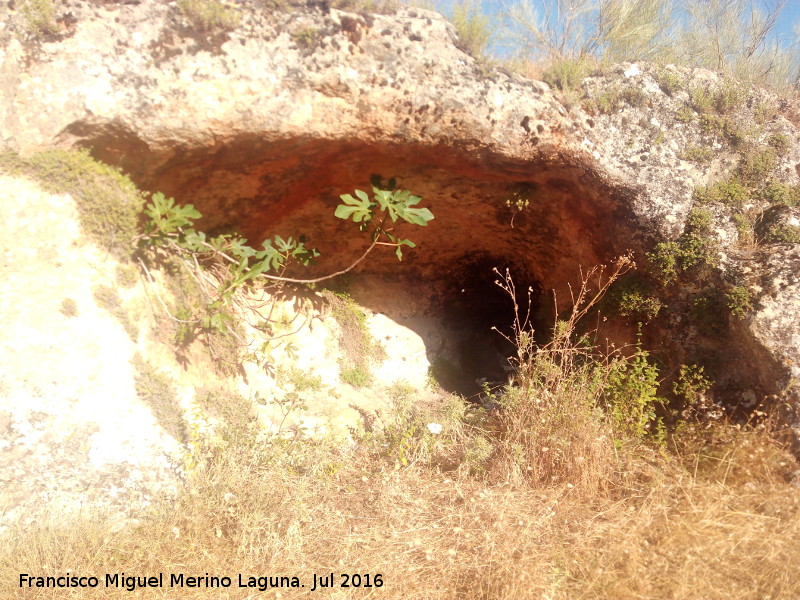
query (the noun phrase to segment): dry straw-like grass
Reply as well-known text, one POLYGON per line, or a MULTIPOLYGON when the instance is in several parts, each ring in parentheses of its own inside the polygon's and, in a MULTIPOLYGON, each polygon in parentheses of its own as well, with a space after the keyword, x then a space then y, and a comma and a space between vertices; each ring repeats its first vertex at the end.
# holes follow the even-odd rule
MULTIPOLYGON (((797 600, 800 588, 800 491, 786 483, 786 476, 798 466, 768 427, 740 427, 718 422, 683 428, 663 445, 628 436, 599 410, 597 391, 604 379, 590 374, 585 346, 568 343, 574 321, 568 320, 545 353, 521 344, 519 384, 492 414, 453 398, 442 407, 414 407, 398 389, 398 413, 350 447, 324 440, 263 438, 249 419, 227 430, 224 441, 209 439, 178 498, 159 500, 123 530, 113 518, 96 517, 64 521, 43 518, 6 532, 0 544, 0 595, 4 598, 58 599, 175 598, 185 599, 338 598, 509 600, 532 599, 748 599, 797 600), (142 589, 132 592, 116 588, 43 590, 18 588, 19 573, 57 575, 67 573, 102 576, 106 573, 228 575, 235 583, 230 589, 142 589), (384 586, 311 591, 312 576, 333 573, 381 574, 384 586), (307 588, 259 590, 235 587, 238 576, 298 576, 307 588), (434 421, 443 427, 436 435, 426 426, 434 421)), ((587 287, 573 299, 579 313, 604 286, 602 276, 594 288, 587 287)))

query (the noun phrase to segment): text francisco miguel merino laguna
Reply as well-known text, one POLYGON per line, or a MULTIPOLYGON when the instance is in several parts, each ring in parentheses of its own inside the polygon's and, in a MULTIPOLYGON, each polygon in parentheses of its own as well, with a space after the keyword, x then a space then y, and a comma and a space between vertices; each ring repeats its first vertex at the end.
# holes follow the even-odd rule
MULTIPOLYGON (((201 576, 170 573, 167 579, 164 573, 150 576, 127 575, 124 573, 106 574, 102 577, 76 575, 68 572, 60 576, 40 576, 21 573, 19 577, 19 588, 96 588, 104 584, 104 588, 120 588, 131 592, 141 588, 227 588, 231 587, 252 588, 264 591, 270 588, 296 588, 307 587, 297 576, 258 576, 238 574, 233 578, 206 574, 201 576)), ((344 574, 336 575, 332 572, 321 575, 313 574, 312 592, 320 588, 347 587, 379 588, 383 586, 383 574, 344 574)))

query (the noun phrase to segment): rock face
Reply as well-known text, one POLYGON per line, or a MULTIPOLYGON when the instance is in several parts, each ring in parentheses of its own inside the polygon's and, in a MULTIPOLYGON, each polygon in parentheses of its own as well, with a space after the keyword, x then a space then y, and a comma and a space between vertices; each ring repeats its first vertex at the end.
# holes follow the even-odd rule
MULTIPOLYGON (((683 231, 694 188, 732 171, 736 153, 709 133, 716 126, 680 111, 692 103, 691 86, 717 85, 716 76, 708 72, 675 73, 683 87, 665 86, 664 71, 628 65, 585 80, 582 91, 596 100, 568 110, 544 84, 482 65, 458 49, 453 28, 437 13, 402 7, 391 15, 358 14, 311 6, 287 14, 264 8, 260 2, 236 4, 237 27, 197 31, 173 2, 62 2, 58 34, 36 36, 27 31, 23 15, 3 5, 7 18, 0 19, 0 146, 24 153, 52 146, 89 147, 97 158, 122 168, 143 188, 193 203, 205 216, 203 226, 212 231, 235 227, 253 240, 278 233, 305 233, 323 252, 320 273, 347 264, 363 250, 363 240, 331 216, 339 194, 367 187, 371 175, 396 176, 400 185, 424 197, 437 219, 425 230, 409 234, 420 245, 401 266, 391 256, 378 255, 357 272, 364 281, 381 281, 381 288, 410 288, 421 290, 412 305, 392 300, 391 293, 373 307, 401 321, 431 311, 497 324, 508 317, 505 303, 492 286, 490 266, 511 267, 536 294, 557 290, 558 310, 564 307, 581 269, 608 261, 630 249, 639 255, 683 231), (707 141, 710 156, 694 150, 707 141)), ((759 255, 745 253, 733 247, 737 236, 730 217, 714 208, 714 226, 722 259, 719 277, 745 276, 754 288, 753 312, 736 327, 740 351, 726 350, 726 360, 720 369, 742 396, 780 394, 796 403, 797 365, 800 364, 797 249, 766 248, 759 255), (737 378, 736 361, 749 360, 748 382, 737 378)), ((770 174, 791 186, 797 184, 800 161, 797 130, 782 115, 777 102, 758 91, 737 109, 747 120, 772 101, 776 106, 757 133, 762 141, 780 134, 782 153, 770 174)), ((548 309, 543 302, 537 324, 547 323, 548 309)))

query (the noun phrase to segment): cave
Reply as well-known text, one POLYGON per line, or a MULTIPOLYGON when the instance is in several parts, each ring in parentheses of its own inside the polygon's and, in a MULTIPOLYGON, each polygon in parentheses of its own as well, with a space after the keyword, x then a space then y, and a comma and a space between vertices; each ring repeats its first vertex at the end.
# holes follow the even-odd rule
POLYGON ((247 135, 210 146, 187 147, 176 141, 164 143, 161 150, 151 148, 128 131, 75 124, 69 131, 101 161, 120 166, 143 190, 160 191, 182 203, 191 203, 204 215, 197 226, 208 232, 241 232, 253 246, 274 235, 304 237, 308 246, 316 247, 322 255, 309 270, 299 268, 288 274, 298 277, 318 276, 344 268, 360 255, 368 244, 356 225, 333 217, 340 194, 369 189, 371 176, 394 177, 399 188, 411 190, 436 217, 426 228, 404 225, 401 233, 418 244, 399 262, 391 250, 379 248, 335 285, 347 290, 359 304, 412 329, 425 340, 428 357, 445 389, 468 396, 476 395, 484 381, 501 382, 509 369, 508 357, 514 354, 512 324, 515 317, 512 300, 495 282, 507 269, 514 281, 521 317, 529 316, 539 341, 546 341, 556 313, 568 307, 571 289, 580 284, 582 270, 606 263, 641 243, 635 239, 627 205, 632 194, 604 183, 590 168, 565 156, 527 162, 473 148, 381 144, 302 138, 270 140, 247 135))

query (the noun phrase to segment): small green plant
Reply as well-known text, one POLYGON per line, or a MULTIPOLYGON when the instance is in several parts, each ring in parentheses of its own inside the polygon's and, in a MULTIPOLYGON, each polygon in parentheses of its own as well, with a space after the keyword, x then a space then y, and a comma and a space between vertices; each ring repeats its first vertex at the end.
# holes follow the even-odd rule
POLYGON ((731 83, 727 83, 717 90, 714 95, 714 109, 721 114, 726 114, 731 112, 743 104, 744 98, 743 91, 735 85, 731 83))
POLYGON ((218 0, 178 0, 177 4, 179 9, 185 18, 195 27, 199 30, 205 31, 217 28, 229 30, 235 28, 239 23, 239 15, 232 9, 226 6, 218 0))
POLYGON ((292 32, 291 36, 296 45, 303 50, 311 50, 317 46, 319 34, 318 30, 312 27, 306 27, 292 32))
POLYGON ((600 114, 611 114, 624 107, 624 100, 623 93, 616 87, 610 86, 599 94, 594 97, 583 99, 582 104, 585 111, 593 115, 600 114))
POLYGON ((796 206, 800 197, 800 190, 795 186, 790 186, 777 181, 771 180, 765 185, 757 190, 756 194, 758 198, 767 202, 771 205, 779 205, 796 206))
POLYGON ((688 106, 684 106, 677 110, 675 117, 678 122, 685 123, 689 123, 693 121, 696 113, 693 109, 688 106))
POLYGON ((254 410, 253 403, 236 392, 219 387, 198 390, 196 396, 198 404, 202 410, 219 421, 221 426, 217 428, 217 433, 224 441, 230 441, 238 438, 239 441, 248 440, 253 443, 257 430, 257 416, 254 410))
POLYGON ((320 391, 323 387, 323 381, 321 377, 295 367, 291 367, 286 373, 280 373, 278 377, 279 384, 284 381, 292 384, 297 392, 308 391, 320 391))
POLYGON ((712 135, 717 138, 728 143, 732 148, 741 148, 747 139, 746 133, 741 130, 730 117, 725 117, 714 114, 702 114, 700 117, 700 130, 707 135, 712 135))
POLYGON ((752 294, 748 288, 743 286, 734 286, 727 292, 726 297, 727 305, 732 315, 740 319, 744 319, 748 312, 752 311, 752 294))
POLYGON ((480 3, 473 0, 461 0, 453 6, 451 19, 458 35, 459 46, 464 52, 477 59, 482 58, 492 35, 491 20, 481 10, 480 3))
POLYGON ((65 316, 69 318, 76 317, 78 314, 78 309, 77 304, 75 300, 71 298, 66 298, 62 300, 60 307, 60 312, 65 316))
POLYGON ((677 73, 666 70, 662 70, 656 75, 656 80, 661 90, 666 94, 671 97, 683 89, 684 85, 682 77, 677 73))
POLYGON ((661 430, 656 415, 657 408, 664 404, 664 400, 658 396, 659 374, 657 367, 649 361, 649 352, 643 349, 639 340, 633 357, 612 362, 604 395, 607 412, 611 418, 617 430, 626 435, 641 439, 657 433, 661 430))
POLYGON ((586 58, 565 58, 552 62, 549 66, 542 74, 542 80, 551 86, 563 92, 576 91, 580 86, 582 82, 591 72, 593 65, 592 61, 586 58))
POLYGON ((781 226, 775 227, 770 230, 764 238, 764 241, 768 243, 800 243, 800 227, 787 224, 781 226))
POLYGON ((718 288, 711 286, 694 296, 689 313, 691 322, 696 325, 701 332, 710 336, 720 336, 725 332, 728 326, 726 315, 727 311, 726 300, 723 294, 718 288))
POLYGON ((647 101, 647 96, 641 89, 631 86, 627 86, 621 91, 620 95, 621 99, 629 105, 635 108, 640 108, 646 105, 647 101))
POLYGON ((21 10, 24 17, 27 31, 32 35, 36 37, 55 34, 59 32, 59 26, 56 20, 56 9, 53 0, 23 0, 21 10))
POLYGON ((701 85, 690 88, 689 93, 689 101, 690 105, 697 113, 706 114, 713 112, 714 108, 714 98, 712 93, 705 87, 701 85))
POLYGON ((705 375, 703 366, 693 365, 681 365, 678 378, 673 384, 673 392, 679 397, 683 399, 686 404, 691 405, 696 405, 700 403, 705 395, 712 385, 712 383, 705 375))
POLYGON ((731 207, 741 209, 745 203, 750 197, 750 192, 737 178, 721 181, 702 187, 696 189, 693 196, 695 201, 699 204, 721 203, 731 207))
POLYGON ((135 380, 135 387, 138 395, 150 408, 158 424, 170 435, 180 442, 187 443, 190 437, 186 421, 178 399, 174 384, 170 377, 158 371, 137 353, 132 360, 133 365, 136 371, 135 380))
POLYGON ((754 223, 751 217, 744 213, 737 213, 732 217, 738 236, 738 243, 742 246, 749 246, 755 243, 754 223))
POLYGON ((737 172, 744 183, 753 185, 758 184, 767 179, 771 175, 777 164, 777 154, 774 148, 767 148, 757 152, 749 153, 745 154, 737 169, 737 172))
POLYGON ((372 381, 371 365, 384 359, 386 355, 385 350, 371 335, 367 326, 365 313, 361 308, 348 294, 340 293, 333 293, 328 296, 331 306, 333 315, 340 327, 339 340, 343 355, 340 362, 340 380, 356 387, 365 387, 372 381))
POLYGON ((511 189, 505 201, 505 206, 512 211, 511 224, 512 229, 514 226, 514 220, 517 214, 523 212, 529 208, 531 201, 537 195, 538 191, 536 187, 532 185, 518 185, 511 189))
POLYGON ((788 153, 791 147, 790 140, 785 134, 776 133, 769 136, 766 143, 775 150, 779 156, 783 156, 788 153))
POLYGON ((127 289, 134 287, 139 280, 139 273, 137 269, 133 264, 127 263, 119 263, 115 270, 115 279, 120 286, 127 289))
POLYGON ((616 306, 617 312, 624 317, 630 317, 642 322, 648 322, 655 318, 663 307, 663 303, 656 297, 648 293, 644 286, 636 280, 625 281, 621 279, 612 289, 609 295, 609 301, 616 306))
POLYGON ((342 369, 340 373, 340 378, 342 382, 353 386, 359 388, 368 386, 372 380, 372 374, 368 367, 364 365, 358 365, 356 366, 342 369))
POLYGON ((138 337, 139 332, 138 327, 134 324, 129 315, 122 305, 122 301, 116 289, 109 286, 101 286, 94 287, 94 298, 97 305, 111 313, 121 324, 131 339, 135 341, 138 337))
POLYGON ((667 286, 676 280, 678 276, 690 269, 701 269, 715 264, 715 245, 711 236, 712 215, 707 211, 699 209, 693 209, 689 214, 685 230, 676 241, 664 242, 657 244, 652 251, 647 253, 648 271, 662 286, 667 286))
POLYGON ((678 158, 685 161, 697 162, 703 164, 709 163, 714 157, 714 151, 710 148, 702 146, 693 145, 691 146, 687 146, 682 152, 678 154, 678 158))

